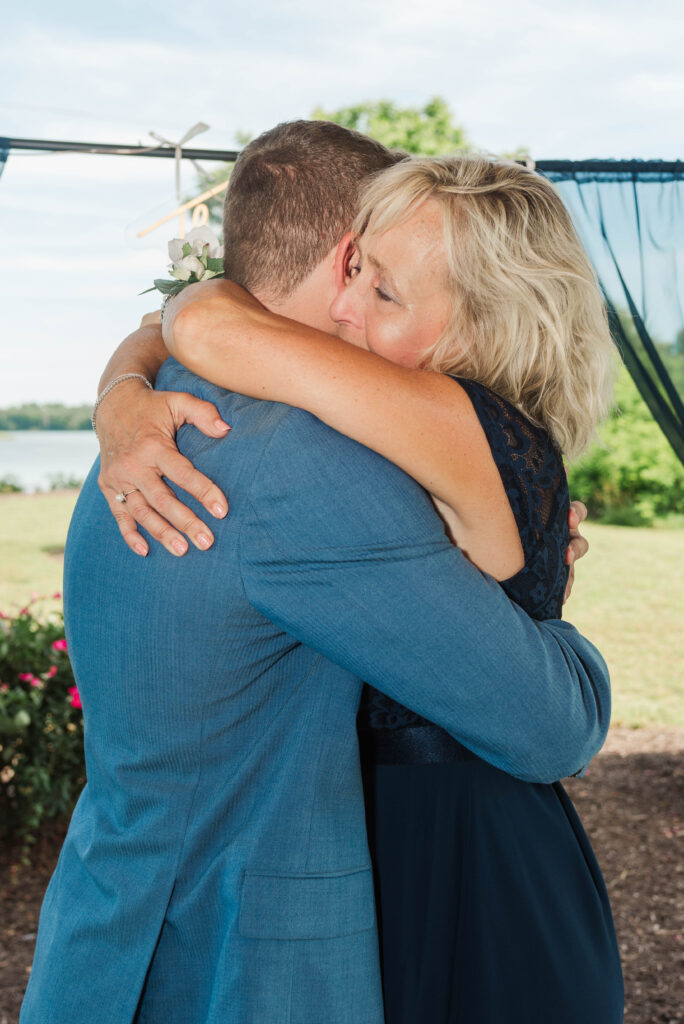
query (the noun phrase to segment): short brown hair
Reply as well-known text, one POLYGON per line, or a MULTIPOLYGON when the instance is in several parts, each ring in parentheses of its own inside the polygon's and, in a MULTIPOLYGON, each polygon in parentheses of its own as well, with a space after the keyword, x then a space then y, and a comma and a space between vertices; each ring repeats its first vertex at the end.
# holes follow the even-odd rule
POLYGON ((402 159, 405 154, 393 153, 376 141, 332 122, 299 120, 280 124, 249 143, 240 154, 234 166, 225 200, 223 222, 226 277, 272 301, 286 298, 301 283, 340 240, 349 228, 358 209, 360 188, 365 179, 402 159))

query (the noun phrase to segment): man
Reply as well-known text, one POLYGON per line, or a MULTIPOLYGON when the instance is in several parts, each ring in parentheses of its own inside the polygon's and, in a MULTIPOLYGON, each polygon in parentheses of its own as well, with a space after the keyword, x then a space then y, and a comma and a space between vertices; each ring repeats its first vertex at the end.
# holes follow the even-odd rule
MULTIPOLYGON (((184 523, 198 544, 177 561, 156 544, 143 559, 124 548, 92 470, 72 521, 65 561, 65 599, 70 650, 84 705, 88 778, 43 908, 33 973, 22 1012, 23 1024, 104 1022, 266 1024, 381 1024, 383 1018, 373 900, 355 730, 361 678, 448 729, 489 761, 522 777, 546 781, 576 771, 597 751, 607 727, 608 687, 605 667, 593 648, 564 622, 533 623, 450 544, 425 492, 394 466, 298 410, 221 391, 170 361, 160 370, 156 385, 212 402, 232 428, 229 439, 206 436, 187 425, 178 430, 179 449, 231 496, 231 514, 218 521, 209 551, 192 521, 184 523)), ((355 161, 373 165, 367 139, 318 122, 282 126, 251 144, 237 163, 226 204, 227 271, 272 309, 329 328, 327 308, 342 272, 339 243, 354 207, 335 183, 355 161), (315 192, 328 217, 301 230, 315 192), (265 251, 258 242, 266 224, 273 234, 265 251)), ((123 478, 114 489, 131 492, 126 508, 153 524, 153 484, 123 478)), ((116 387, 97 413, 100 430, 124 392, 139 388, 134 379, 116 387)), ((162 510, 171 520, 184 514, 168 495, 162 510)), ((149 353, 124 364, 129 373, 146 367, 149 353)), ((207 405, 190 414, 207 423, 207 405)), ((140 390, 140 401, 167 402, 140 390)))

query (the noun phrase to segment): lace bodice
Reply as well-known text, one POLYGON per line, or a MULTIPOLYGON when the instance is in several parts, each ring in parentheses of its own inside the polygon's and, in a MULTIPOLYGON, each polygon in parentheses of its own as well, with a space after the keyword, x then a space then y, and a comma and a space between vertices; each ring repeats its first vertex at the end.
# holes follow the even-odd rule
MULTIPOLYGON (((569 507, 567 480, 560 452, 545 430, 533 424, 517 409, 486 387, 473 381, 459 378, 459 383, 466 390, 485 433, 517 523, 525 560, 524 568, 500 584, 509 596, 535 619, 560 618, 568 571, 565 561, 565 552, 569 539, 567 522, 569 507)), ((358 719, 360 729, 384 729, 426 724, 426 720, 373 688, 365 686, 358 719)))

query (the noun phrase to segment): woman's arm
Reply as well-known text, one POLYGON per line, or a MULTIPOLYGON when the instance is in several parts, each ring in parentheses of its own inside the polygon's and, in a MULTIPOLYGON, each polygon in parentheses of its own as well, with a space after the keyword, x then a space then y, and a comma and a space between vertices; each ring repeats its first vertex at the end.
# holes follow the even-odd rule
POLYGON ((99 381, 98 395, 117 377, 129 373, 138 373, 144 376, 153 384, 159 369, 168 356, 162 337, 158 316, 156 326, 150 313, 143 317, 140 328, 121 342, 110 357, 99 381))
POLYGON ((282 402, 307 410, 333 428, 387 457, 423 485, 439 502, 454 538, 478 565, 499 578, 506 578, 523 566, 523 556, 515 520, 482 427, 466 393, 457 382, 441 374, 402 367, 372 353, 284 317, 270 313, 242 289, 228 281, 216 280, 185 290, 167 306, 163 329, 168 350, 191 370, 221 386, 257 398, 282 402))

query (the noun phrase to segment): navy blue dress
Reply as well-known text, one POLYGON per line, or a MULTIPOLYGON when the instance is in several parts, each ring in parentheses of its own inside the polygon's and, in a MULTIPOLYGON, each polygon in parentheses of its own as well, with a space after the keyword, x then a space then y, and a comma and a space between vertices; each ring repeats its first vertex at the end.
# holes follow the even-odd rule
MULTIPOLYGON (((562 786, 522 782, 483 761, 436 726, 369 687, 365 687, 358 721, 364 771, 369 836, 374 865, 381 946, 386 1024, 619 1024, 623 1018, 622 972, 609 902, 599 867, 573 805, 562 786)), ((512 599, 536 619, 560 618, 567 573, 564 557, 568 539, 568 490, 561 456, 545 431, 531 424, 520 412, 485 387, 471 381, 459 380, 470 398, 487 437, 518 525, 525 561, 524 569, 501 584, 512 599)))

